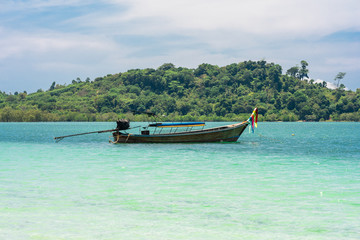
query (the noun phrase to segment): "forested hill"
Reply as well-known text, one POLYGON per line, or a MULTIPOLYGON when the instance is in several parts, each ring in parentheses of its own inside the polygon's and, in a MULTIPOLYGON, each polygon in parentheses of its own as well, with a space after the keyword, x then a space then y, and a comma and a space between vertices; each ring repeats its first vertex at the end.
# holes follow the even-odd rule
POLYGON ((207 64, 202 64, 196 69, 176 67, 172 64, 165 64, 156 69, 137 69, 97 78, 92 81, 88 79, 82 82, 79 78, 68 85, 59 85, 54 82, 47 91, 39 90, 35 93, 27 94, 26 92, 10 94, 0 92, 0 121, 111 121, 121 118, 128 118, 138 121, 144 120, 145 116, 131 113, 148 111, 156 113, 165 120, 237 121, 246 119, 251 113, 254 107, 258 107, 261 121, 295 121, 299 120, 314 121, 334 120, 349 121, 360 121, 360 88, 356 92, 344 90, 343 84, 336 90, 328 89, 325 83, 316 83, 312 80, 303 80, 308 74, 307 63, 303 60, 300 67, 289 68, 284 75, 280 65, 263 61, 247 61, 228 65, 223 67, 207 64))

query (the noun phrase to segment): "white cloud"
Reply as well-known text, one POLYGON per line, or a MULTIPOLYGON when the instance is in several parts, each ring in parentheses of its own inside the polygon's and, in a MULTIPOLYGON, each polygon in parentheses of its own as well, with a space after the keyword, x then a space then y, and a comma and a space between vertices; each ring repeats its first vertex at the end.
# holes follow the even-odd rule
POLYGON ((100 36, 93 36, 70 33, 46 32, 27 33, 14 31, 5 31, 4 28, 0 34, 0 72, 2 73, 0 79, 0 91, 18 91, 23 89, 32 92, 49 84, 54 81, 58 83, 67 83, 79 76, 83 78, 89 77, 93 78, 126 69, 121 67, 127 56, 131 54, 132 48, 119 44, 108 38, 100 36))
MULTIPOLYGON (((326 83, 326 87, 330 89, 336 89, 337 87, 334 83, 318 79, 313 82, 315 83, 319 83, 323 84, 324 81, 326 83)), ((345 90, 349 90, 349 88, 345 87, 345 90)))
POLYGON ((321 83, 326 82, 327 86, 326 84, 327 88, 332 89, 336 89, 337 87, 334 83, 325 81, 320 79, 318 79, 313 82, 315 83, 319 83, 323 84, 321 83))
MULTIPOLYGON (((149 37, 162 37, 171 35, 187 36, 193 44, 200 45, 204 49, 214 52, 233 51, 238 55, 263 58, 269 58, 268 52, 282 51, 286 49, 293 51, 295 59, 300 60, 312 55, 317 51, 334 51, 334 44, 328 49, 313 41, 320 40, 323 36, 341 31, 354 30, 360 30, 360 23, 358 19, 360 12, 360 3, 356 0, 320 0, 316 1, 304 0, 294 0, 290 1, 278 0, 269 1, 265 0, 226 0, 222 1, 212 0, 155 0, 151 1, 145 0, 107 0, 116 7, 111 11, 92 14, 75 19, 73 23, 84 27, 88 27, 103 34, 122 34, 149 37), (311 53, 307 56, 305 52, 311 53)), ((278 55, 277 59, 283 57, 278 55)))
POLYGON ((280 34, 282 38, 285 37, 291 38, 298 37, 321 36, 344 29, 360 29, 360 23, 358 19, 360 12, 359 4, 357 0, 294 0, 290 1, 278 0, 274 0, 270 1, 266 0, 225 0, 221 1, 215 0, 155 0, 151 1, 145 0, 117 1, 115 0, 111 2, 129 6, 129 10, 123 16, 111 16, 107 18, 108 23, 113 23, 119 21, 140 21, 146 25, 141 31, 146 31, 147 27, 151 25, 152 30, 159 30, 156 32, 197 31, 238 31, 258 35, 274 36, 280 34), (162 24, 152 26, 152 19, 161 20, 162 24))
MULTIPOLYGON (((65 81, 76 77, 76 71, 94 76, 122 71, 132 68, 156 67, 166 62, 171 62, 179 66, 194 67, 204 62, 220 65, 224 65, 249 59, 254 60, 264 59, 278 63, 283 66, 283 71, 305 60, 309 62, 310 78, 332 79, 339 72, 350 72, 347 75, 355 87, 360 72, 359 41, 347 42, 323 42, 321 37, 343 31, 360 31, 360 4, 358 0, 270 0, 134 0, 36 0, 32 1, 4 1, 0 3, 0 13, 8 11, 18 16, 29 9, 35 12, 39 9, 47 16, 51 16, 52 11, 61 5, 73 8, 87 5, 88 12, 74 11, 69 15, 56 18, 60 22, 38 25, 39 21, 29 22, 31 28, 25 30, 10 28, 0 24, 0 63, 7 66, 7 70, 0 66, 3 73, 11 75, 11 63, 23 63, 30 72, 34 70, 34 76, 41 76, 41 72, 56 71, 65 81), (100 4, 102 8, 90 8, 100 4)), ((36 20, 38 15, 34 14, 25 19, 32 21, 32 16, 36 20)), ((7 18, 10 23, 18 18, 7 18)), ((17 27, 16 23, 10 25, 17 27)))
POLYGON ((85 50, 94 51, 111 51, 112 48, 116 46, 114 43, 98 36, 87 36, 78 34, 68 33, 49 32, 26 33, 14 31, 6 31, 4 30, 0 32, 2 36, 0 43, 0 59, 21 57, 25 57, 25 55, 45 55, 49 56, 55 53, 72 53, 72 51, 87 51, 85 50))

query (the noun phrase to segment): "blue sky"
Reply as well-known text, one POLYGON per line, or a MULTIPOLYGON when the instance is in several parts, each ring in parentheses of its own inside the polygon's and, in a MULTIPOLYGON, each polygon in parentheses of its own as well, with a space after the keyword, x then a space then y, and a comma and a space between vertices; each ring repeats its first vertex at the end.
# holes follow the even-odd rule
POLYGON ((338 72, 347 72, 343 82, 347 87, 353 90, 360 87, 360 1, 355 0, 194 0, 12 0, 0 1, 0 90, 7 92, 24 91, 33 92, 41 88, 47 90, 53 81, 62 84, 68 84, 79 76, 83 80, 125 71, 135 68, 156 68, 165 63, 173 63, 177 66, 195 68, 203 62, 221 66, 246 60, 263 60, 280 64, 283 68, 283 72, 305 60, 309 63, 309 78, 333 82, 338 72))

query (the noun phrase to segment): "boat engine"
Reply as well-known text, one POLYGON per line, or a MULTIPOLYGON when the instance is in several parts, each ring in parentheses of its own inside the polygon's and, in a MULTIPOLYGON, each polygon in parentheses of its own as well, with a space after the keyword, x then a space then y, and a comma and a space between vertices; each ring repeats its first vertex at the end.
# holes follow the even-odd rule
POLYGON ((117 124, 117 128, 115 129, 120 130, 124 130, 129 129, 130 125, 130 121, 126 119, 120 119, 122 120, 117 120, 116 122, 117 124))

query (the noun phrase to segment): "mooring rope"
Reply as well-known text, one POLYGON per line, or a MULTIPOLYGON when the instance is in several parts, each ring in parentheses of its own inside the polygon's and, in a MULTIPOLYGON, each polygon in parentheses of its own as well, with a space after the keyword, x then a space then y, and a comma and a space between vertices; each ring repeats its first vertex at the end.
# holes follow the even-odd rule
POLYGON ((126 144, 131 134, 129 133, 127 138, 125 142, 126 144))
MULTIPOLYGON (((117 138, 115 142, 111 140, 109 140, 109 142, 114 144, 118 143, 120 137, 120 133, 119 135, 118 133, 117 138)), ((111 138, 111 137, 110 136, 110 138, 111 138)))

